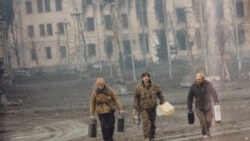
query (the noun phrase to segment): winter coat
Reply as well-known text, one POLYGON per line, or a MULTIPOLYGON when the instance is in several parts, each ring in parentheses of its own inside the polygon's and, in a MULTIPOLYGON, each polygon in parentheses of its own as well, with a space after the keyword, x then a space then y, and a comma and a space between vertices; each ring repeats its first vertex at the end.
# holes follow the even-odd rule
POLYGON ((206 111, 211 109, 212 107, 212 101, 211 97, 212 97, 214 102, 216 103, 220 102, 218 100, 218 96, 216 91, 211 82, 205 80, 200 84, 202 85, 198 85, 197 83, 192 84, 192 85, 189 90, 188 96, 187 97, 188 109, 191 110, 192 110, 193 99, 195 98, 195 107, 201 110, 202 110, 206 111))
POLYGON ((146 87, 142 82, 136 86, 135 90, 134 101, 134 108, 138 111, 145 110, 156 109, 157 105, 157 97, 160 101, 160 104, 162 104, 166 101, 164 101, 164 95, 163 97, 162 92, 158 84, 150 81, 150 83, 149 87, 146 87))
POLYGON ((90 115, 94 115, 95 112, 99 113, 97 114, 102 114, 114 112, 116 108, 116 106, 120 109, 118 110, 122 110, 122 105, 116 93, 112 88, 105 85, 103 90, 100 90, 97 88, 93 91, 90 99, 90 115))

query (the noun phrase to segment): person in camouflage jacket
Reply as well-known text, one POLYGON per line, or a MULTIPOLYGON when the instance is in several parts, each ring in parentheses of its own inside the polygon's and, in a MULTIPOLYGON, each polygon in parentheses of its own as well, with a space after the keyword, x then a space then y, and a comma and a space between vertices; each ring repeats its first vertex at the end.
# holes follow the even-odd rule
POLYGON ((101 125, 102 133, 104 141, 113 141, 114 126, 115 120, 114 111, 115 113, 116 105, 119 109, 119 113, 123 113, 123 107, 115 91, 110 87, 106 85, 105 86, 105 82, 104 78, 97 78, 96 83, 97 88, 93 91, 90 100, 90 119, 93 120, 95 119, 94 115, 96 111, 97 112, 101 125))
POLYGON ((155 131, 156 127, 155 125, 156 115, 157 101, 157 97, 160 101, 160 104, 163 104, 165 102, 164 97, 160 88, 158 84, 150 80, 150 74, 148 73, 143 73, 141 76, 142 81, 137 85, 135 89, 134 102, 134 109, 141 114, 143 122, 143 130, 144 138, 148 138, 151 139, 155 137, 155 131))

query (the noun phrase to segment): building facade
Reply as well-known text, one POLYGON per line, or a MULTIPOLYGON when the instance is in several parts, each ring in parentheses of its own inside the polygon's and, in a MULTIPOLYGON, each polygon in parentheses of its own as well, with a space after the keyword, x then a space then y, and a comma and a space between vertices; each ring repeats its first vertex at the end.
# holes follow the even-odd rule
POLYGON ((228 31, 232 32, 236 29, 238 30, 237 34, 233 34, 230 40, 226 43, 229 47, 228 52, 237 52, 235 46, 242 49, 249 50, 248 42, 249 32, 249 0, 213 0, 210 2, 203 0, 115 0, 114 5, 115 12, 112 13, 113 0, 13 0, 14 18, 13 26, 9 30, 9 44, 12 68, 27 68, 40 67, 63 66, 81 69, 81 67, 98 62, 113 62, 117 59, 116 55, 121 54, 123 61, 134 59, 139 61, 144 59, 147 63, 151 61, 159 63, 163 62, 165 55, 165 60, 184 57, 189 58, 190 54, 195 55, 203 54, 205 50, 209 50, 211 46, 218 46, 219 44, 211 30, 217 31, 218 25, 225 27, 229 27, 228 31), (113 38, 118 36, 118 42, 116 45, 113 38), (235 45, 233 40, 237 37, 239 37, 235 45), (115 22, 118 27, 113 27, 115 22), (214 22, 215 18, 219 22, 214 22))

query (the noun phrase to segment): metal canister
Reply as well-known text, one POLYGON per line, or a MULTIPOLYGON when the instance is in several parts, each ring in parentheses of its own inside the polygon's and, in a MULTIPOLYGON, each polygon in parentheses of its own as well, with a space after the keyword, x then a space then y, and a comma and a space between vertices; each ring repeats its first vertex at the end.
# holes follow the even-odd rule
POLYGON ((120 132, 124 132, 124 129, 125 117, 124 115, 118 115, 117 120, 118 118, 117 127, 117 131, 120 132))
POLYGON ((216 123, 220 123, 221 121, 221 112, 220 105, 215 105, 214 107, 214 111, 215 121, 216 123))
POLYGON ((97 135, 97 122, 95 118, 94 120, 90 120, 89 122, 88 131, 88 136, 91 137, 96 137, 97 135))

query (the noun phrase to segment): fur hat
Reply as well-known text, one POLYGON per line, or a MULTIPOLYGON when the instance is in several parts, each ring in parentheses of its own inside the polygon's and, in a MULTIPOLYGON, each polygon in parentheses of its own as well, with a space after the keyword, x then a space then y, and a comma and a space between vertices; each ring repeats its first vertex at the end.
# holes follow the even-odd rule
POLYGON ((101 84, 105 84, 105 79, 103 78, 97 78, 96 81, 96 85, 101 84))

